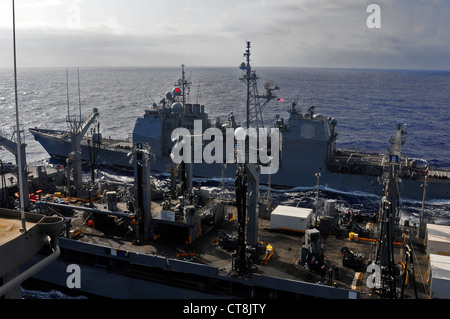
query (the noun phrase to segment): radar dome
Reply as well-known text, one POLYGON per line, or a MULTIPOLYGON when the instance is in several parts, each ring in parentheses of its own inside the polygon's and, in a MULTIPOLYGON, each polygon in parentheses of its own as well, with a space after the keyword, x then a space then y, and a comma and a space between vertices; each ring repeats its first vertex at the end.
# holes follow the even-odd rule
POLYGON ((171 100, 173 97, 171 92, 166 92, 165 97, 167 98, 165 99, 171 100))
POLYGON ((175 114, 181 114, 183 111, 183 107, 181 103, 180 102, 176 102, 172 104, 171 109, 172 113, 175 114))

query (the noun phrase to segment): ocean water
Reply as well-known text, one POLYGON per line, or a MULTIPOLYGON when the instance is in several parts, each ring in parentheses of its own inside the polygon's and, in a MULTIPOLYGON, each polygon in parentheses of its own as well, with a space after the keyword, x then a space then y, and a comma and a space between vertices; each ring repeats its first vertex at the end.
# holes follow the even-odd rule
MULTIPOLYGON (((396 123, 406 124, 407 139, 401 151, 410 158, 426 159, 430 167, 450 168, 450 71, 423 71, 291 68, 255 68, 259 76, 259 93, 264 93, 264 84, 269 81, 281 88, 275 93, 286 102, 271 101, 263 111, 265 125, 271 125, 277 115, 287 118, 287 111, 293 99, 305 113, 310 106, 315 106, 316 112, 337 119, 338 147, 380 152, 387 150, 390 145, 388 140, 395 134, 396 123)), ((78 91, 77 69, 69 69, 69 111, 67 105, 66 68, 27 68, 18 70, 19 115, 25 134, 27 158, 28 163, 37 163, 48 160, 48 155, 27 130, 32 127, 59 129, 67 129, 66 115, 79 115, 80 104, 84 115, 90 114, 93 108, 98 108, 100 114, 99 119, 103 136, 125 138, 130 136, 136 119, 154 102, 158 103, 181 76, 181 66, 170 68, 80 68, 80 95, 78 91)), ((192 82, 187 101, 204 104, 213 122, 216 117, 226 118, 231 111, 242 124, 245 120, 245 85, 239 79, 242 75, 240 68, 199 68, 186 66, 186 76, 192 82)), ((12 134, 15 124, 14 83, 13 69, 0 69, 0 130, 7 134, 12 134)), ((378 211, 379 198, 365 194, 321 191, 321 195, 352 205, 362 203, 361 211, 369 213, 378 211)), ((314 191, 296 188, 287 191, 271 190, 274 205, 279 204, 308 206, 313 204, 314 191)), ((450 201, 428 201, 425 214, 436 218, 437 223, 450 224, 450 201)), ((421 203, 417 201, 402 201, 403 218, 418 220, 421 210, 421 203)), ((102 169, 101 175, 131 184, 133 177, 102 169)), ((220 180, 198 180, 214 194, 221 195, 220 180)), ((4 162, 14 162, 14 157, 5 150, 0 150, 0 159, 4 162)), ((226 195, 233 196, 234 181, 227 180, 226 195)), ((167 186, 167 176, 161 175, 155 177, 161 186, 167 186)), ((38 297, 31 291, 24 291, 33 298, 47 298, 48 294, 38 297)), ((261 193, 265 194, 267 188, 261 186, 261 193)))

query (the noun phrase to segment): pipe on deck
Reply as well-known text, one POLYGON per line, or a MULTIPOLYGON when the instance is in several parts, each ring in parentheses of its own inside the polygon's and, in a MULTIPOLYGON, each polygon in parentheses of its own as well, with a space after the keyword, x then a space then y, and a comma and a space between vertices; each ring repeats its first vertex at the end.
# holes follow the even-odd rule
POLYGON ((107 215, 111 215, 121 217, 134 217, 134 214, 132 214, 125 212, 117 212, 101 210, 93 208, 83 207, 79 206, 75 206, 64 204, 55 203, 43 202, 37 202, 38 205, 46 205, 61 208, 76 210, 81 210, 86 212, 97 213, 107 215))
POLYGON ((56 236, 51 239, 51 244, 53 248, 53 253, 21 273, 20 274, 4 284, 0 288, 0 296, 2 296, 18 286, 24 281, 28 279, 58 259, 60 255, 60 250, 56 236))

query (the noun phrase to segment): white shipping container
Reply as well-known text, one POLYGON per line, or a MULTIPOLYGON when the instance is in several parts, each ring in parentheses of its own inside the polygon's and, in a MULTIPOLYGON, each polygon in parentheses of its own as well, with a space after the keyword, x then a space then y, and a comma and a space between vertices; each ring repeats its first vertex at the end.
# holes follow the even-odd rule
POLYGON ((446 255, 450 255, 450 226, 439 225, 435 224, 427 224, 426 229, 427 235, 426 239, 427 253, 428 257, 431 254, 446 255))
POLYGON ((270 216, 271 229, 289 230, 290 231, 305 232, 309 227, 311 223, 312 213, 312 209, 279 205, 272 212, 270 216))
POLYGON ((430 256, 429 275, 429 282, 430 294, 431 298, 442 299, 450 299, 450 256, 447 256, 431 254, 430 256))

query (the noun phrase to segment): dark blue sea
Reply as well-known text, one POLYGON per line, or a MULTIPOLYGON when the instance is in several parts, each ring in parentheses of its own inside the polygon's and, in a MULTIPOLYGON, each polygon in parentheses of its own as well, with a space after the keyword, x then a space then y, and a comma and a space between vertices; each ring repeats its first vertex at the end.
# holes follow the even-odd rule
MULTIPOLYGON (((264 110, 265 125, 271 125, 277 115, 287 118, 287 111, 293 99, 305 113, 310 106, 315 106, 316 112, 337 119, 338 147, 377 152, 385 152, 390 146, 389 139, 394 135, 397 122, 404 124, 408 134, 401 152, 408 157, 427 160, 429 167, 450 168, 450 71, 427 71, 348 69, 286 68, 255 68, 259 78, 259 92, 264 94, 264 84, 268 81, 281 88, 275 93, 286 102, 271 101, 264 110)), ((136 119, 154 102, 158 103, 181 75, 181 66, 170 68, 135 68, 125 67, 103 68, 80 68, 80 95, 78 89, 77 69, 69 69, 69 111, 71 115, 79 114, 79 97, 83 114, 89 114, 93 108, 98 108, 100 125, 103 136, 122 138, 130 136, 136 119)), ((59 129, 67 129, 66 120, 67 113, 66 68, 27 68, 18 70, 19 116, 26 136, 28 164, 49 160, 44 149, 36 142, 27 129, 33 127, 59 129)), ((203 68, 186 66, 186 75, 192 83, 188 97, 189 103, 203 103, 213 122, 217 116, 224 118, 232 111, 243 124, 245 120, 245 85, 239 79, 242 75, 240 68, 203 68)), ((14 82, 13 69, 0 69, 0 130, 7 133, 13 132, 15 123, 14 82)), ((349 193, 331 193, 322 195, 351 203, 364 203, 364 212, 377 211, 379 198, 349 193)), ((433 201, 427 203, 427 213, 436 218, 437 223, 450 224, 450 201, 433 201)), ((295 188, 287 192, 272 191, 275 203, 297 205, 301 199, 311 194, 295 188)), ((403 209, 406 216, 414 220, 420 215, 421 202, 403 201, 403 209)), ((0 159, 4 162, 14 162, 14 157, 5 150, 0 150, 0 159)), ((114 172, 104 171, 104 175, 131 182, 130 177, 118 175, 114 172)), ((221 192, 216 187, 220 181, 201 181, 214 192, 221 192)), ((165 176, 158 177, 160 183, 165 184, 165 176)))
MULTIPOLYGON (((429 166, 450 168, 449 130, 450 116, 450 71, 421 71, 299 68, 256 68, 259 79, 260 93, 264 93, 264 84, 269 81, 281 88, 275 93, 286 102, 271 102, 264 110, 265 124, 272 124, 276 114, 287 117, 287 109, 293 99, 306 111, 309 106, 314 105, 317 112, 338 119, 338 146, 363 150, 384 151, 388 146, 388 139, 394 134, 396 122, 406 124, 408 139, 403 148, 404 154, 413 157, 427 159, 429 166)), ((153 101, 159 102, 181 75, 181 67, 165 68, 80 68, 80 100, 83 114, 89 114, 94 107, 99 109, 103 135, 126 137, 132 132, 135 121, 153 101)), ((66 129, 67 103, 65 68, 27 68, 18 70, 19 113, 22 127, 26 130, 31 127, 45 127, 57 129, 66 129)), ((186 74, 192 83, 188 100, 203 104, 213 121, 218 116, 226 117, 232 110, 240 121, 245 122, 245 85, 238 79, 242 74, 238 68, 186 68, 186 74)), ((15 124, 14 81, 12 69, 0 69, 0 127, 2 131, 12 132, 15 124)), ((77 69, 69 69, 69 93, 70 115, 76 115, 79 111, 79 103, 77 69)), ((26 136, 28 161, 33 162, 46 158, 46 153, 27 131, 26 136)), ((12 155, 5 151, 0 151, 0 158, 5 161, 13 161, 12 155)))

